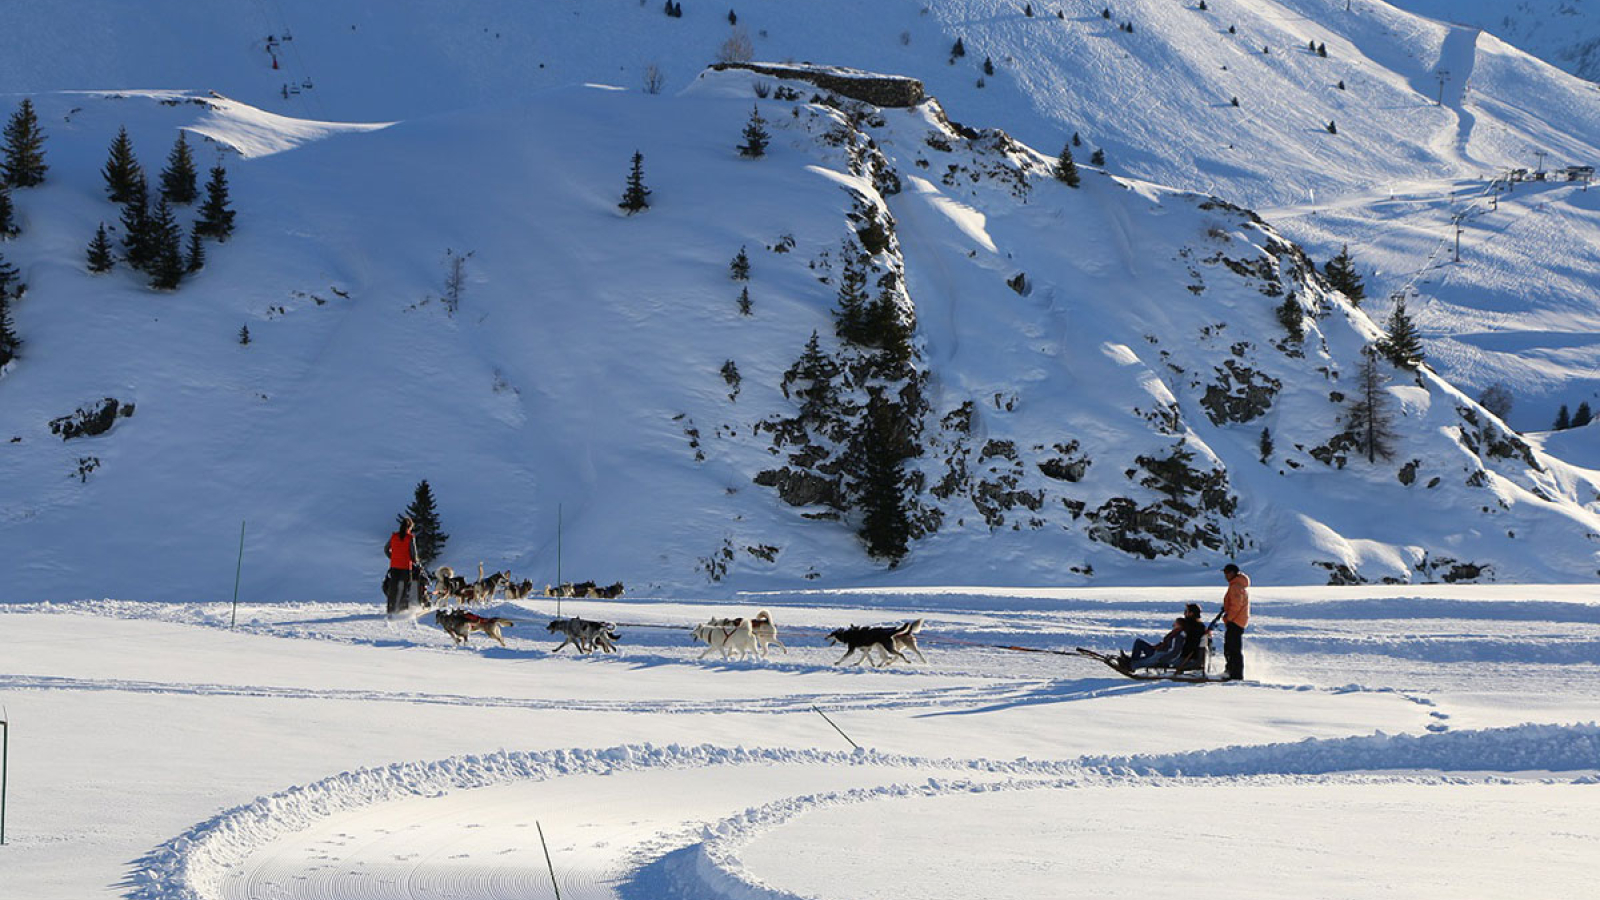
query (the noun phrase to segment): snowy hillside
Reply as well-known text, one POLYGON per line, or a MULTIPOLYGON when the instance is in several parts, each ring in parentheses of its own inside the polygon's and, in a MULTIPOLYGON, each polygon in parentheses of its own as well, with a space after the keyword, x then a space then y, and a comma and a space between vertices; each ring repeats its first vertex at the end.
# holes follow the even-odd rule
POLYGON ((1476 27, 1490 32, 1514 45, 1582 78, 1592 81, 1600 80, 1600 11, 1591 0, 1439 0, 1394 0, 1394 5, 1426 16, 1476 27))
MULTIPOLYGON (((1106 17, 1107 4, 1077 0, 1030 5, 1014 0, 892 0, 866 5, 836 0, 796 4, 761 0, 731 11, 752 54, 768 60, 809 60, 919 77, 957 119, 1000 128, 1051 154, 1073 133, 1106 153, 1112 171, 1262 209, 1319 262, 1351 246, 1382 316, 1392 293, 1408 293, 1441 371, 1475 396, 1500 381, 1518 398, 1509 421, 1522 431, 1548 428, 1560 404, 1600 403, 1600 346, 1590 338, 1600 313, 1580 274, 1600 267, 1600 233, 1588 198, 1573 184, 1518 193, 1487 215, 1490 180, 1507 167, 1561 167, 1600 161, 1600 91, 1477 30, 1486 23, 1453 26, 1370 0, 1343 7, 1325 0, 1218 0, 1205 8, 1169 0, 1127 0, 1106 17), (1440 268, 1456 215, 1464 213, 1463 264, 1440 268), (951 54, 958 37, 967 55, 951 54)), ((30 39, 0 58, 0 83, 13 91, 176 88, 213 91, 299 120, 391 121, 504 102, 550 87, 599 82, 638 91, 654 71, 668 95, 687 86, 735 34, 726 8, 691 4, 680 18, 667 17, 659 4, 628 0, 406 4, 403 10, 342 1, 272 0, 200 8, 167 0, 133 6, 108 0, 79 0, 74 9, 95 28, 62 27, 47 5, 12 4, 0 10, 0 29, 30 39)), ((1517 22, 1546 20, 1510 11, 1517 22)))
POLYGON ((891 582, 1194 581, 1196 569, 1239 557, 1275 580, 1586 580, 1595 571, 1596 482, 1533 450, 1435 377, 1400 374, 1387 394, 1397 435, 1392 458, 1371 466, 1342 438, 1369 320, 1323 290, 1303 257, 1248 211, 1087 170, 1080 190, 1050 178, 1046 159, 994 132, 957 131, 931 103, 909 110, 813 104, 810 85, 733 72, 709 75, 679 97, 588 87, 549 90, 514 106, 340 130, 276 119, 235 103, 71 94, 40 97, 58 174, 44 186, 14 192, 26 230, 5 248, 31 286, 14 310, 24 352, 7 374, 5 481, 22 487, 0 529, 29 550, 8 590, 45 599, 128 590, 181 599, 226 589, 243 520, 247 583, 256 596, 363 596, 382 565, 377 542, 420 478, 432 482, 452 542, 445 560, 555 580, 558 506, 566 576, 624 581, 638 591, 891 582), (848 406, 878 383, 897 393, 911 428, 910 556, 888 575, 862 552, 860 477, 846 452, 860 409, 837 428, 803 423, 786 375, 814 330, 843 359, 832 317, 855 241, 871 244, 870 276, 915 323, 911 381, 840 375, 848 406), (152 293, 126 269, 92 277, 77 260, 96 222, 115 218, 96 169, 105 145, 124 122, 147 159, 180 126, 269 155, 234 161, 242 227, 178 293, 152 293), (62 442, 46 425, 106 396, 135 408, 107 434, 62 442), (617 203, 632 150, 641 149, 652 208, 626 217, 617 203), (764 111, 774 139, 765 159, 744 159, 733 149, 753 106, 764 111), (454 315, 442 298, 448 253, 471 253, 454 315), (751 259, 748 283, 731 280, 728 263, 744 247, 751 259), (1298 342, 1284 329, 1286 307, 1306 332, 1298 342))

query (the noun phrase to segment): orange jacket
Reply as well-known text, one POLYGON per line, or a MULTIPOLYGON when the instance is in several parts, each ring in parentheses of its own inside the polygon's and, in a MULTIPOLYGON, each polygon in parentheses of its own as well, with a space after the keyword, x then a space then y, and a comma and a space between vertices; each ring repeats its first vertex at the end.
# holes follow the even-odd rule
POLYGON ((1223 617, 1225 622, 1244 628, 1249 624, 1249 592, 1250 580, 1242 571, 1229 579, 1228 586, 1223 602, 1223 617))
POLYGON ((387 547, 391 568, 410 570, 413 565, 413 534, 409 532, 397 532, 391 535, 387 547))

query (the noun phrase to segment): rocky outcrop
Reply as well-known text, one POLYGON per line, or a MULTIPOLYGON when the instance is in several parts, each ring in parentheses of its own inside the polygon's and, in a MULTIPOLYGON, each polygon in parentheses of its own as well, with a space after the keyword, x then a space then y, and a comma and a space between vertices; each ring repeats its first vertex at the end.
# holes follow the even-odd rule
POLYGON ((859 100, 879 107, 898 108, 915 106, 927 98, 921 81, 908 77, 873 73, 842 67, 799 64, 743 62, 714 63, 710 68, 717 71, 736 69, 746 70, 781 79, 805 81, 823 89, 851 99, 859 100))

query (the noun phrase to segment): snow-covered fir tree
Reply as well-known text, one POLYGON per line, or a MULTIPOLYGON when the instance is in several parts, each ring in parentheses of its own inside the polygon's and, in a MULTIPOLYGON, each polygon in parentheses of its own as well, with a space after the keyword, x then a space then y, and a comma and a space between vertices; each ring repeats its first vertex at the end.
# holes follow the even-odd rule
POLYGON ((160 192, 162 197, 173 205, 186 205, 193 202, 197 197, 197 173, 189 146, 186 139, 186 132, 181 130, 169 154, 167 164, 160 176, 160 192))
POLYGON ((106 184, 107 195, 112 202, 124 204, 133 198, 137 185, 144 180, 143 170, 138 162, 126 127, 121 127, 109 148, 107 162, 101 171, 106 184))
POLYGON ((1397 368, 1415 369, 1425 358, 1420 336, 1406 309, 1404 295, 1395 297, 1395 306, 1385 325, 1385 334, 1378 344, 1379 351, 1397 368))
POLYGON ((636 151, 633 155, 630 169, 622 199, 618 206, 630 216, 649 207, 648 197, 652 192, 644 185, 642 169, 642 152, 636 151))
POLYGON ((6 185, 13 187, 29 187, 42 183, 49 168, 44 159, 43 146, 45 136, 41 129, 31 99, 24 98, 4 129, 3 161, 0 161, 0 175, 6 185))
POLYGON ((397 520, 409 516, 413 521, 418 564, 427 569, 431 569, 434 562, 438 559, 449 539, 449 535, 443 531, 433 492, 428 481, 424 478, 416 485, 412 502, 397 520))
POLYGON ((759 158, 765 155, 766 149, 770 142, 770 135, 765 128, 766 122, 761 116, 757 107, 753 107, 750 117, 743 131, 744 143, 737 146, 741 156, 749 158, 759 158))
POLYGON ((101 222, 87 249, 87 266, 90 272, 97 273, 103 273, 111 270, 114 266, 115 262, 113 250, 105 224, 101 222))
POLYGON ((235 211, 229 208, 229 192, 226 170, 219 164, 211 169, 206 188, 206 198, 200 210, 198 219, 194 227, 202 236, 220 241, 226 241, 235 228, 235 211))

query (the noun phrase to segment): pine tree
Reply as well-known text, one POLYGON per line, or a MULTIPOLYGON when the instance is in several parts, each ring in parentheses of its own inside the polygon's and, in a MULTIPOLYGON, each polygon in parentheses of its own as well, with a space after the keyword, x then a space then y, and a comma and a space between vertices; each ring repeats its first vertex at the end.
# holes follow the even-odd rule
POLYGON ((1380 456, 1386 459, 1392 456, 1395 437, 1391 415, 1388 408, 1389 397, 1384 388, 1387 379, 1379 369, 1377 353, 1371 348, 1365 348, 1358 378, 1357 394, 1347 412, 1345 422, 1347 432, 1357 447, 1372 463, 1380 456))
POLYGON ((1063 148, 1054 167, 1053 172, 1056 178, 1071 187, 1076 188, 1080 186, 1080 178, 1071 151, 1071 144, 1066 144, 1063 148))
POLYGON ((1592 414, 1588 401, 1582 401, 1573 413, 1571 424, 1571 428, 1579 428, 1589 425, 1592 420, 1592 414))
POLYGON ((88 247, 87 254, 87 265, 90 272, 97 273, 103 273, 111 270, 115 263, 112 246, 105 226, 102 221, 97 230, 96 235, 88 247))
POLYGON ((207 196, 201 207, 195 228, 202 236, 225 242, 234 230, 235 211, 228 208, 229 192, 225 169, 219 164, 211 169, 206 189, 207 196))
POLYGON ((198 230, 191 229, 187 245, 185 264, 185 272, 191 274, 199 271, 205 266, 205 252, 202 238, 198 230))
POLYGON ((1076 131, 1072 134, 1071 145, 1077 147, 1082 145, 1080 134, 1076 131))
POLYGON ((865 311, 863 345, 881 352, 881 361, 895 368, 911 358, 911 331, 901 313, 892 284, 886 284, 865 311))
POLYGON ((985 60, 982 67, 985 75, 991 76, 995 74, 995 68, 990 57, 986 56, 985 60))
POLYGON ((1280 324, 1285 327, 1290 341, 1297 344, 1303 342, 1305 338, 1304 321, 1304 311, 1295 295, 1291 292, 1276 310, 1276 315, 1280 324))
POLYGON ((1236 107, 1240 106, 1239 100, 1237 96, 1233 96, 1231 99, 1231 106, 1236 107))
POLYGON ((399 519, 410 517, 413 521, 417 558, 416 562, 425 569, 431 569, 434 561, 438 559, 449 539, 449 535, 442 531, 434 497, 428 481, 424 479, 416 486, 413 500, 399 519))
POLYGON ((741 156, 752 158, 759 158, 764 156, 771 137, 765 128, 766 121, 760 116, 758 108, 753 107, 750 118, 743 131, 745 143, 737 146, 741 156))
POLYGON ((1558 431, 1571 428, 1571 421, 1568 407, 1563 403, 1558 410, 1558 414, 1551 429, 1558 431))
POLYGON ((1342 79, 1336 85, 1337 89, 1343 91, 1347 89, 1344 81, 1342 79))
POLYGON ((728 13, 728 21, 730 26, 737 25, 737 16, 734 10, 730 9, 728 13))
POLYGON ((1386 334, 1378 343, 1378 350, 1397 368, 1415 369, 1425 358, 1420 336, 1406 311, 1404 296, 1396 297, 1396 304, 1386 324, 1386 334))
POLYGON ((1263 428, 1259 440, 1260 461, 1264 464, 1268 463, 1274 451, 1275 447, 1269 428, 1263 428))
POLYGON ((870 339, 867 309, 869 299, 865 289, 867 274, 867 256, 853 241, 846 240, 839 255, 843 263, 836 308, 834 312, 836 334, 842 341, 859 346, 867 346, 870 339))
POLYGON ((191 153, 186 138, 186 132, 180 130, 178 138, 169 154, 167 166, 160 175, 161 196, 173 205, 186 205, 194 201, 198 194, 196 186, 197 174, 191 153))
POLYGON ((859 536, 866 543, 868 553, 874 557, 888 560, 891 567, 898 564, 907 551, 911 530, 904 490, 904 461, 912 455, 907 417, 903 408, 875 393, 868 402, 851 448, 855 485, 863 515, 859 536))
POLYGON ((20 273, 15 267, 6 262, 3 256, 0 256, 0 298, 19 298, 26 288, 19 281, 20 273))
POLYGON ((733 280, 740 281, 747 281, 750 276, 750 263, 745 247, 741 246, 740 250, 730 263, 730 275, 733 280))
POLYGON ((963 41, 959 36, 954 43, 950 52, 952 58, 960 58, 965 56, 966 52, 963 41))
POLYGON ((247 324, 241 327, 238 337, 238 342, 242 345, 247 345, 251 343, 251 339, 250 332, 247 324))
POLYGON ((0 183, 0 239, 13 237, 21 232, 15 223, 13 202, 9 188, 0 183))
POLYGON ((1328 55, 1325 43, 1318 43, 1316 51, 1319 57, 1326 58, 1328 55))
POLYGON ((1030 2, 1025 4, 1024 15, 1027 17, 1034 17, 1034 12, 1030 2))
POLYGON ((185 268, 182 252, 182 233, 166 197, 161 197, 149 218, 149 233, 151 257, 148 272, 150 276, 149 287, 158 290, 176 290, 185 274, 185 268))
POLYGON ((784 373, 783 386, 785 395, 790 396, 790 385, 798 385, 792 393, 800 402, 799 416, 802 421, 814 426, 832 419, 839 411, 838 390, 835 380, 842 371, 837 361, 821 349, 819 335, 814 330, 800 358, 784 373))
POLYGON ((1325 127, 1327 132, 1331 134, 1338 135, 1338 130, 1334 120, 1330 120, 1325 127))
POLYGON ((1090 164, 1095 166, 1102 167, 1106 164, 1106 158, 1103 149, 1096 148, 1091 155, 1090 164))
POLYGON ((1313 39, 1308 42, 1308 51, 1315 54, 1316 48, 1316 41, 1313 39))
MULTIPOLYGON (((16 357, 17 350, 21 343, 15 332, 10 311, 10 298, 6 290, 0 285, 0 367, 4 366, 16 357)), ((0 272, 4 271, 5 265, 4 260, 0 258, 0 272)))
POLYGON ((1206 11, 1208 8, 1206 0, 1200 0, 1197 8, 1201 11, 1206 11))
POLYGON ((146 181, 141 171, 130 187, 129 196, 123 207, 121 221, 123 228, 122 242, 125 259, 134 270, 146 270, 154 256, 154 246, 152 240, 146 181))
POLYGON ((1365 296, 1364 285, 1348 249, 1348 245, 1344 245, 1339 254, 1328 261, 1323 268, 1323 274, 1330 287, 1342 293, 1354 305, 1359 307, 1365 296))
POLYGON ((648 198, 651 191, 644 186, 642 172, 642 152, 636 151, 632 158, 631 170, 627 180, 625 191, 619 207, 627 212, 630 216, 649 207, 648 198))
POLYGON ((43 154, 43 135, 30 99, 24 98, 4 130, 4 161, 0 165, 1 181, 12 187, 28 187, 42 183, 48 170, 43 154))
POLYGON ((738 308, 741 315, 748 316, 752 315, 752 302, 749 295, 749 290, 747 286, 742 288, 737 301, 738 308))
POLYGON ((109 199, 117 203, 127 203, 133 195, 137 182, 143 181, 144 177, 125 127, 122 127, 110 146, 106 165, 102 169, 109 199))

